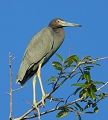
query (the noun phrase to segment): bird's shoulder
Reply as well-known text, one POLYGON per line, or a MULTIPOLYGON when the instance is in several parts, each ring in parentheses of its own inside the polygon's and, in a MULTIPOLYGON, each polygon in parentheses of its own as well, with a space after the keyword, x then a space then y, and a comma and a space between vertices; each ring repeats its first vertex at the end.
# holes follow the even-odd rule
POLYGON ((27 47, 27 49, 30 49, 32 45, 33 47, 37 46, 36 47, 40 44, 44 44, 48 42, 50 43, 46 45, 49 45, 51 42, 52 44, 53 38, 52 30, 48 27, 47 27, 45 28, 44 28, 34 35, 30 41, 27 47))
POLYGON ((53 33, 50 27, 45 27, 47 28, 44 28, 33 36, 28 45, 25 52, 23 57, 23 61, 27 61, 28 60, 30 65, 31 64, 34 62, 36 63, 37 62, 41 59, 42 59, 42 57, 46 55, 51 50, 53 43, 53 33))

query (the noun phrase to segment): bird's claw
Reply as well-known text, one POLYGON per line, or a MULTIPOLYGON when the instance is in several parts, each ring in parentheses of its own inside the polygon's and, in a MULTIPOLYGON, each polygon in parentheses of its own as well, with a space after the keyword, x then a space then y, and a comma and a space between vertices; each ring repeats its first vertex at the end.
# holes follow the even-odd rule
POLYGON ((44 107, 45 105, 45 100, 47 96, 47 94, 44 94, 42 97, 42 101, 41 99, 42 102, 40 106, 44 107))
POLYGON ((44 107, 45 105, 45 100, 46 98, 50 99, 50 103, 53 99, 53 97, 51 96, 48 95, 50 94, 44 94, 42 97, 41 103, 42 102, 40 106, 44 107))
POLYGON ((37 110, 38 114, 38 120, 40 120, 40 110, 37 105, 38 104, 34 104, 34 108, 37 110))

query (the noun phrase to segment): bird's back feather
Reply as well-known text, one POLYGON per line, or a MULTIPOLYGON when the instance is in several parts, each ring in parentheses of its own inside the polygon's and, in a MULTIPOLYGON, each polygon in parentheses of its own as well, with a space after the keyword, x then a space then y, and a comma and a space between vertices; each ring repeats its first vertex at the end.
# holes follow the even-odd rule
POLYGON ((33 71, 33 75, 35 71, 36 73, 36 71, 38 66, 38 63, 51 51, 53 44, 53 37, 52 37, 50 28, 47 27, 47 28, 42 29, 41 31, 34 35, 30 42, 29 43, 24 54, 22 62, 20 66, 20 67, 17 77, 16 82, 19 82, 23 84, 24 83, 30 78, 28 77, 32 77, 27 75, 25 74, 29 74, 29 72, 31 72, 31 76, 33 71), (35 70, 33 69, 31 69, 35 64, 35 70), (28 70, 32 70, 30 71, 28 70))

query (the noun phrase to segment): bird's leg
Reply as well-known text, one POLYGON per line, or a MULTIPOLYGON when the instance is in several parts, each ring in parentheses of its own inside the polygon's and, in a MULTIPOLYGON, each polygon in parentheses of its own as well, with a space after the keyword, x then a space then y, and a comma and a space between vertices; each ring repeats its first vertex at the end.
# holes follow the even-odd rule
POLYGON ((35 107, 38 112, 38 119, 40 120, 40 111, 37 105, 36 100, 36 75, 34 75, 33 82, 33 103, 35 107))
POLYGON ((45 99, 46 95, 44 91, 44 88, 43 87, 41 78, 40 73, 41 68, 42 64, 43 63, 40 63, 38 68, 37 75, 39 80, 42 93, 42 106, 46 105, 45 104, 45 99))

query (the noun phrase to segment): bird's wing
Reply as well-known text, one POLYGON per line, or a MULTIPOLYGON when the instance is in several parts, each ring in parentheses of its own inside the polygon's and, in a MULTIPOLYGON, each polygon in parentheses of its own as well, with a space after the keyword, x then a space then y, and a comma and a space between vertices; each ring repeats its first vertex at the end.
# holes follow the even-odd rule
POLYGON ((25 75, 27 70, 31 68, 32 66, 40 61, 51 51, 53 44, 53 37, 51 33, 51 31, 48 27, 41 30, 41 31, 34 35, 30 42, 29 43, 24 54, 22 62, 20 66, 19 72, 18 73, 16 82, 23 80, 23 78, 25 75))

